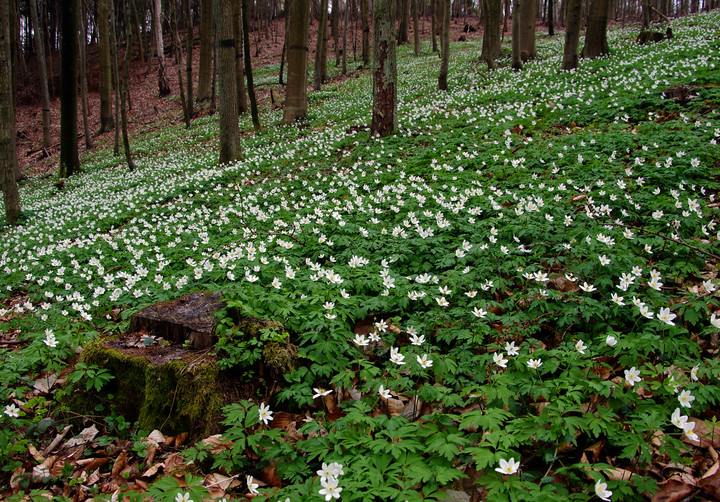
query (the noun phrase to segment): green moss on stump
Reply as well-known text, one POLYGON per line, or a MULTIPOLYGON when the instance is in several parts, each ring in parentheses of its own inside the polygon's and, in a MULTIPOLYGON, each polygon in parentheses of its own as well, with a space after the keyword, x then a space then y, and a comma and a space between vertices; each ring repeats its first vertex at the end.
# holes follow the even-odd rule
MULTIPOLYGON (((186 358, 155 364, 143 356, 114 348, 107 342, 97 341, 85 346, 80 359, 88 365, 94 364, 111 372, 116 377, 102 389, 102 396, 115 395, 111 403, 117 412, 131 422, 137 420, 141 430, 159 429, 166 434, 174 435, 183 432, 189 432, 193 435, 209 435, 217 431, 222 406, 228 397, 223 395, 223 388, 218 369, 211 357, 202 358, 196 353, 187 352, 186 358)), ((71 407, 82 413, 91 413, 97 401, 88 396, 78 395, 71 400, 71 407)))

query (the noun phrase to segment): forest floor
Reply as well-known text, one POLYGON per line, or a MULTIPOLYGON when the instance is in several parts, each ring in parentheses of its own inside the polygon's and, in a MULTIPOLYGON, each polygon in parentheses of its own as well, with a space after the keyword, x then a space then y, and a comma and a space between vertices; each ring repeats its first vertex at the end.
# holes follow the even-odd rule
MULTIPOLYGON (((49 60, 49 67, 55 67, 55 85, 51 87, 51 129, 52 147, 42 150, 42 126, 39 78, 34 60, 27 60, 28 73, 20 78, 18 103, 16 109, 17 155, 22 174, 29 177, 51 174, 58 166, 60 127, 59 71, 60 55, 56 52, 49 60)), ((178 95, 177 66, 175 57, 166 57, 166 67, 171 87, 171 95, 162 97, 157 93, 157 59, 154 58, 151 66, 135 57, 131 62, 130 81, 130 108, 127 114, 131 148, 135 137, 174 124, 183 124, 183 114, 178 95)), ((88 121, 95 149, 114 145, 114 130, 97 135, 100 127, 99 66, 96 45, 88 46, 88 121)), ((284 19, 273 21, 271 29, 252 32, 253 67, 256 73, 269 66, 279 64, 283 45, 284 19)), ((275 80, 256 87, 258 106, 280 107, 284 97, 284 86, 279 84, 276 76, 275 80)), ((482 29, 476 17, 454 18, 451 27, 451 41, 457 41, 463 36, 469 39, 482 37, 482 29), (464 32, 466 23, 477 31, 464 32)), ((354 34, 348 29, 348 70, 349 76, 363 70, 361 58, 361 32, 358 28, 354 34)), ((199 66, 199 38, 197 28, 193 49, 193 82, 196 89, 199 66)), ((314 21, 310 26, 309 67, 313 66, 317 35, 318 23, 314 21)), ((208 100, 194 104, 194 119, 215 112, 208 100)), ((82 155, 85 150, 81 105, 79 99, 78 112, 79 151, 82 155)), ((331 36, 328 48, 328 68, 336 67, 336 56, 333 39, 331 36)), ((430 20, 422 18, 420 23, 421 39, 429 39, 430 20)), ((409 44, 413 43, 412 22, 409 28, 409 44)), ((333 80, 347 78, 337 73, 332 73, 333 80)), ((183 59, 181 71, 185 80, 185 64, 183 59)), ((338 46, 342 47, 342 31, 338 46)), ((135 41, 132 49, 138 50, 135 41)))

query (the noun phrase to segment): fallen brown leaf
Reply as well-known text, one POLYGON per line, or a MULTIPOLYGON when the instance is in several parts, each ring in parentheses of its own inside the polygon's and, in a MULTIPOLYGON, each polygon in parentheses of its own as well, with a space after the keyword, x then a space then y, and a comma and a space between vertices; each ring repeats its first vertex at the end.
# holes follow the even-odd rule
POLYGON ((117 475, 125 468, 127 461, 127 451, 123 450, 118 456, 112 468, 111 472, 113 476, 117 475))
POLYGON ((695 488, 694 484, 689 484, 681 479, 674 477, 658 484, 660 490, 654 494, 651 500, 653 502, 679 502, 694 492, 695 488))
POLYGON ((717 499, 720 499, 720 464, 716 462, 697 482, 697 486, 717 499))

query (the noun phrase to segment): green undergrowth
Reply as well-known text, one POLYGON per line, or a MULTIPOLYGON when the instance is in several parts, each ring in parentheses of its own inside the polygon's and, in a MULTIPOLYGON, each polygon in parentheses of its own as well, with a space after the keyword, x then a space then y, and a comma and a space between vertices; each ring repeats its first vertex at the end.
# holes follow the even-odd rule
MULTIPOLYGON (((644 47, 634 44, 637 26, 609 31, 611 54, 560 73, 563 34, 539 39, 540 58, 514 73, 507 54, 490 73, 479 60, 480 41, 453 44, 448 93, 436 91, 438 59, 424 44, 422 57, 413 58, 410 46, 399 49, 399 129, 390 138, 370 138, 371 80, 366 70, 311 95, 307 121, 283 127, 279 110, 264 110, 262 131, 253 134, 249 117, 241 117, 243 161, 218 167, 215 117, 198 119, 189 130, 174 126, 135 140, 137 170, 129 173, 107 150, 86 158, 83 175, 69 179, 61 192, 49 180, 26 183, 21 194, 28 219, 17 229, 5 228, 0 250, 3 284, 2 328, 21 348, 1 348, 0 399, 6 406, 0 445, 5 484, 14 470, 33 465, 27 448, 51 440, 52 431, 25 437, 27 428, 51 416, 57 425, 76 418, 67 406, 70 394, 86 388, 82 378, 38 399, 31 390, 36 381, 61 372, 80 346, 83 363, 106 367, 115 378, 104 382, 92 370, 112 425, 124 416, 128 435, 151 427, 141 416, 122 409, 122 386, 133 382, 162 426, 177 432, 205 426, 200 414, 217 403, 195 406, 190 400, 214 385, 212 370, 185 386, 183 365, 166 365, 173 375, 157 375, 135 359, 110 364, 103 338, 126 330, 131 314, 147 305, 199 290, 219 291, 241 315, 266 320, 271 328, 240 337, 235 314, 221 319, 220 365, 258 383, 253 398, 226 406, 221 416, 229 448, 213 456, 201 441, 184 451, 200 474, 261 476, 274 469, 283 488, 258 487, 267 500, 323 500, 328 486, 342 487, 341 500, 439 500, 454 488, 490 500, 589 500, 607 488, 616 500, 640 500, 659 490, 665 478, 659 465, 695 465, 717 432, 718 360, 718 217, 720 114, 720 17, 714 12, 673 21, 675 39, 644 47), (269 378, 258 362, 267 348, 282 348, 284 378, 269 378), (294 428, 274 428, 265 408, 290 418, 294 428), (183 386, 189 394, 167 407, 183 386), (686 94, 673 98, 676 86, 686 86, 686 94)), ((148 491, 183 494, 177 481, 160 478, 148 491)), ((253 480, 246 480, 227 493, 230 498, 246 494, 253 480)), ((186 485, 196 498, 207 492, 192 476, 186 485)), ((65 479, 58 475, 42 486, 59 493, 65 479)), ((141 493, 141 486, 128 479, 128 495, 141 493)))

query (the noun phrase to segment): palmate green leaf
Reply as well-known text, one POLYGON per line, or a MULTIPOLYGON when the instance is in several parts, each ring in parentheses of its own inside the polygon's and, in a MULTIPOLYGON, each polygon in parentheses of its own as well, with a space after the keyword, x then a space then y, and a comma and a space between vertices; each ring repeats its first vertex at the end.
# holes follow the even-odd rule
POLYGON ((472 410, 463 414, 459 425, 460 429, 466 430, 472 428, 484 430, 495 430, 501 427, 513 414, 500 408, 489 408, 486 410, 472 410))
POLYGON ((477 470, 482 470, 496 463, 496 457, 493 449, 485 447, 470 447, 465 449, 465 453, 470 454, 472 458, 475 463, 477 470))

